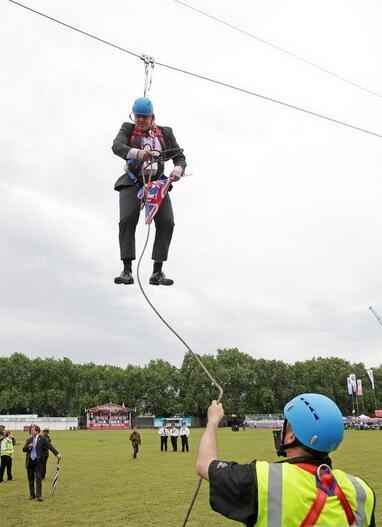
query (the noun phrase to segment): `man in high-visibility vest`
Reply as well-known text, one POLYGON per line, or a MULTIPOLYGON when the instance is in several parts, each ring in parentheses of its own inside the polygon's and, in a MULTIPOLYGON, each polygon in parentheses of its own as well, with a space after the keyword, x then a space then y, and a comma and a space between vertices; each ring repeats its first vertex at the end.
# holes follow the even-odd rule
POLYGON ((285 405, 284 412, 285 420, 278 444, 278 454, 287 458, 275 464, 257 460, 249 464, 241 464, 219 460, 216 445, 217 426, 225 414, 221 404, 213 401, 208 411, 208 423, 200 443, 196 464, 198 474, 210 483, 210 502, 212 509, 231 519, 241 522, 250 527, 303 527, 320 526, 343 527, 348 526, 375 527, 374 513, 375 497, 373 490, 361 479, 334 468, 328 454, 339 446, 343 438, 344 429, 342 415, 336 404, 325 395, 308 393, 297 396, 285 405))

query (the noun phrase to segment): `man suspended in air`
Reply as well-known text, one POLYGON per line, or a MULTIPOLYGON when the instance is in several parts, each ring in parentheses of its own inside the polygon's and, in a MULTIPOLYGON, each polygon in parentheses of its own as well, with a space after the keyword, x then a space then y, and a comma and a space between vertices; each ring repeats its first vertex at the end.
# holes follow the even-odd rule
MULTIPOLYGON (((141 202, 137 195, 145 180, 155 181, 164 179, 164 161, 172 159, 174 167, 169 177, 172 182, 178 181, 186 168, 186 160, 176 140, 171 127, 156 126, 152 102, 146 97, 140 97, 133 104, 134 123, 124 122, 113 143, 112 149, 115 154, 127 161, 125 172, 117 181, 114 187, 120 194, 119 202, 120 206, 119 239, 121 259, 124 267, 121 275, 114 279, 115 284, 134 284, 134 279, 132 273, 132 261, 136 258, 135 247, 135 231, 139 218, 141 206, 141 202), (155 156, 164 152, 156 162, 155 156)), ((173 281, 165 276, 162 269, 163 262, 167 260, 174 226, 174 217, 170 197, 167 192, 154 217, 156 231, 152 254, 154 262, 152 274, 149 281, 150 285, 173 285, 173 281)))

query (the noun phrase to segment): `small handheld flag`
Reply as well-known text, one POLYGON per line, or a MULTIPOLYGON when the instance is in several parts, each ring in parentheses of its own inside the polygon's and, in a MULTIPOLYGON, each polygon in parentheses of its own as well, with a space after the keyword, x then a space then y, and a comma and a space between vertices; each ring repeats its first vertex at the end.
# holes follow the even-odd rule
POLYGON ((159 180, 151 181, 143 187, 141 187, 137 195, 138 199, 142 200, 145 205, 145 223, 150 224, 158 211, 161 204, 164 198, 168 191, 171 184, 171 178, 164 178, 159 180))

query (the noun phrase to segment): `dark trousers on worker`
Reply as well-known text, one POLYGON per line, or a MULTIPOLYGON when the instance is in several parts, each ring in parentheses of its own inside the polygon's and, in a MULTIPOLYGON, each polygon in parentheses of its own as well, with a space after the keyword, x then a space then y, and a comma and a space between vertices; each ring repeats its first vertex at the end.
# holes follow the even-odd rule
POLYGON ((42 480, 44 480, 46 475, 46 468, 47 466, 48 456, 43 456, 41 461, 42 465, 42 469, 41 474, 42 480))
POLYGON ((12 458, 8 455, 3 455, 1 456, 0 475, 0 482, 2 482, 4 477, 4 473, 6 469, 7 471, 7 478, 8 480, 12 480, 12 458))
MULTIPOLYGON (((119 232, 119 239, 121 260, 128 259, 134 260, 136 258, 135 245, 135 233, 140 214, 141 200, 137 199, 138 186, 130 186, 121 188, 119 198, 120 211, 119 232)), ((174 218, 170 196, 166 194, 154 219, 156 231, 152 254, 152 259, 159 262, 166 261, 172 237, 174 226, 174 218)))
POLYGON ((186 451, 189 452, 189 450, 188 437, 184 435, 181 435, 182 452, 186 451))
POLYGON ((167 451, 167 449, 168 437, 166 436, 162 436, 160 437, 161 443, 161 451, 163 451, 163 450, 167 451))
POLYGON ((29 487, 30 497, 36 498, 42 498, 42 465, 41 460, 33 460, 29 460, 27 468, 27 472, 29 487))
POLYGON ((132 441, 133 453, 133 457, 136 458, 139 450, 139 443, 133 442, 132 441))
POLYGON ((177 441, 178 437, 176 436, 171 436, 171 442, 173 449, 173 451, 177 451, 177 441))

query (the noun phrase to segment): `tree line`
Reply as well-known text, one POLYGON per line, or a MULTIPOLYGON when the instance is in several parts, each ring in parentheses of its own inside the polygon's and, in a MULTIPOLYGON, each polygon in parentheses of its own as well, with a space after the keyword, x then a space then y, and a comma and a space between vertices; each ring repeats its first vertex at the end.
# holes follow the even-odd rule
MULTIPOLYGON (((112 401, 130 407, 137 414, 153 414, 159 416, 183 415, 204 417, 211 400, 217 397, 217 392, 191 354, 186 352, 180 369, 163 359, 153 360, 143 366, 129 365, 125 368, 110 365, 76 364, 69 359, 39 358, 31 359, 22 354, 16 353, 8 357, 0 357, 0 414, 15 414, 36 413, 41 416, 79 416, 84 414, 85 409, 112 401)), ((351 372, 363 381, 364 397, 359 399, 359 411, 372 412, 375 407, 373 391, 363 363, 351 363, 343 359, 334 357, 327 358, 319 357, 291 364, 278 360, 257 359, 236 349, 219 349, 216 354, 200 356, 204 363, 224 389, 224 406, 226 414, 281 413, 286 402, 297 394, 305 392, 316 392, 324 394, 335 400, 344 414, 350 415, 352 411, 352 399, 347 390, 346 379, 351 372)), ((373 369, 377 396, 377 407, 381 408, 382 394, 382 365, 373 369)))

